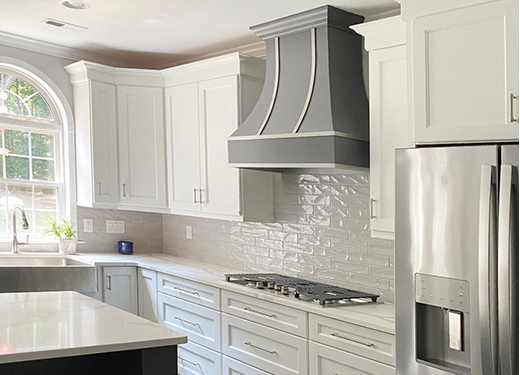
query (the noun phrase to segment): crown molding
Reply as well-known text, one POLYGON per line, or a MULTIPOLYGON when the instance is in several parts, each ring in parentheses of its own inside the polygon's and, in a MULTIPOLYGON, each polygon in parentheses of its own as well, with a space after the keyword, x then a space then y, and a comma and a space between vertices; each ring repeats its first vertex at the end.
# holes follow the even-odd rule
POLYGON ((263 41, 253 43, 229 49, 216 52, 187 59, 163 65, 156 67, 156 69, 165 69, 182 65, 193 63, 200 61, 219 57, 225 55, 229 55, 235 53, 243 54, 255 57, 261 58, 265 58, 266 54, 265 42, 263 41))

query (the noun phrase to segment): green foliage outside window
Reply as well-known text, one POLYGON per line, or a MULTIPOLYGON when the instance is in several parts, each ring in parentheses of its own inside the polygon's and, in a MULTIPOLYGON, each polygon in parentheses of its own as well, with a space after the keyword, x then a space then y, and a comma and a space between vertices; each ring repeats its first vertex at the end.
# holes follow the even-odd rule
POLYGON ((48 104, 41 94, 31 85, 25 81, 15 76, 4 73, 0 73, 0 113, 5 113, 51 120, 53 119, 52 113, 48 104))

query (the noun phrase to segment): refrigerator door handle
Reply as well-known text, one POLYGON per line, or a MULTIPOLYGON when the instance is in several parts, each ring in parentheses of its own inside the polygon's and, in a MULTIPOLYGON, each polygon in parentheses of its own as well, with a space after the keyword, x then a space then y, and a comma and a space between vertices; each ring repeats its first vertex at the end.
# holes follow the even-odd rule
POLYGON ((479 290, 479 315, 482 374, 496 375, 498 369, 496 357, 496 346, 494 343, 495 327, 493 322, 497 320, 493 312, 496 311, 493 306, 495 298, 493 290, 495 283, 493 268, 493 254, 495 250, 495 245, 494 238, 496 234, 494 230, 495 214, 495 203, 494 199, 495 193, 493 184, 495 171, 495 167, 490 165, 481 165, 481 171, 479 209, 479 230, 478 253, 479 280, 478 284, 479 290))
POLYGON ((511 283, 513 268, 513 261, 511 251, 511 238, 512 206, 513 202, 512 197, 513 173, 513 169, 512 165, 502 165, 500 176, 499 204, 498 231, 498 320, 499 325, 498 329, 500 361, 500 375, 513 375, 512 350, 512 322, 513 316, 511 316, 512 308, 511 294, 513 291, 511 283))

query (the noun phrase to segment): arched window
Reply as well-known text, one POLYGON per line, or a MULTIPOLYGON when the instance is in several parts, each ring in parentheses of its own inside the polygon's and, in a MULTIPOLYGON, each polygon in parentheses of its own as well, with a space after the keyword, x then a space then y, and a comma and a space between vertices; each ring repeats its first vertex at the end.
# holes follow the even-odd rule
MULTIPOLYGON (((21 71, 0 66, 0 235, 11 233, 11 224, 12 210, 17 206, 24 208, 31 228, 23 233, 42 235, 49 227, 46 217, 58 218, 62 216, 65 205, 63 155, 63 139, 64 135, 63 124, 58 108, 52 97, 37 80, 21 71)), ((22 228, 20 220, 18 227, 22 228)), ((21 220, 19 214, 17 219, 21 220)))

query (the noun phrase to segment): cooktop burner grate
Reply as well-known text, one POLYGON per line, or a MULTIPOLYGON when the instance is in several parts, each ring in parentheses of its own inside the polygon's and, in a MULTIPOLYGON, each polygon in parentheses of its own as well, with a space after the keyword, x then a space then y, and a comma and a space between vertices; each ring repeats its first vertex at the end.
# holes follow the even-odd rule
POLYGON ((321 305, 340 302, 369 299, 373 302, 377 302, 378 295, 349 289, 294 277, 271 273, 264 273, 260 274, 225 274, 226 281, 237 283, 243 285, 251 285, 260 289, 266 288, 273 289, 276 284, 278 291, 282 285, 292 289, 294 296, 299 299, 316 301, 321 305))

